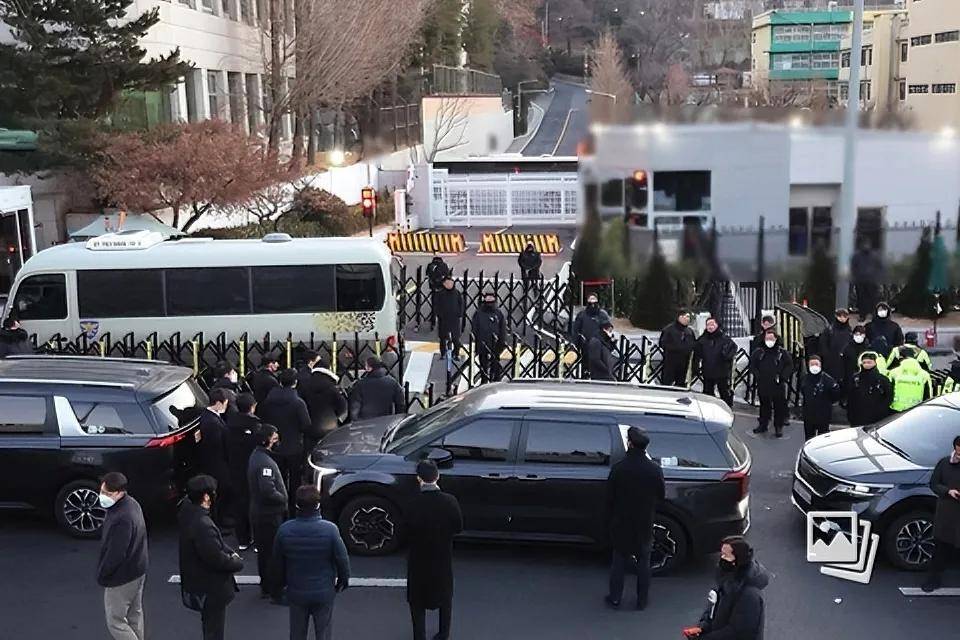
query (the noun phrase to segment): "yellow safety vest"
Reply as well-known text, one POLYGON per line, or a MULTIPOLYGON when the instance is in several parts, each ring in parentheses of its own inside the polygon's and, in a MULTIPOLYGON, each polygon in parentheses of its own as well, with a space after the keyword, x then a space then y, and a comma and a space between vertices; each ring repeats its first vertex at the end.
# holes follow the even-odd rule
POLYGON ((922 366, 929 370, 933 367, 929 356, 925 350, 917 346, 907 345, 902 345, 892 350, 886 363, 886 368, 891 369, 898 360, 914 357, 922 366), (914 351, 916 355, 907 355, 914 351))
POLYGON ((919 404, 924 400, 925 392, 932 397, 932 381, 930 376, 914 358, 907 358, 896 368, 889 372, 888 376, 893 384, 893 399, 890 406, 892 410, 900 412, 911 408, 919 404))

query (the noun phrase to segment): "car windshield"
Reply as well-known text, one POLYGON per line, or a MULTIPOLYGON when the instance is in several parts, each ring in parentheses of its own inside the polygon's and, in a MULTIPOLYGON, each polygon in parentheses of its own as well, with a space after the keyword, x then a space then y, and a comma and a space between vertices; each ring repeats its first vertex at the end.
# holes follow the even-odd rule
POLYGON ((875 438, 917 465, 932 467, 942 457, 950 453, 953 439, 960 433, 960 410, 950 407, 937 404, 925 404, 897 416, 884 423, 865 429, 875 438))
POLYGON ((384 451, 389 452, 396 451, 412 441, 422 436, 427 436, 441 429, 461 413, 458 409, 463 396, 454 396, 412 419, 401 422, 396 429, 390 436, 385 444, 384 451))
POLYGON ((152 409, 162 430, 174 431, 190 424, 200 415, 200 411, 208 404, 208 399, 202 388, 191 378, 181 384, 170 392, 154 400, 152 409))

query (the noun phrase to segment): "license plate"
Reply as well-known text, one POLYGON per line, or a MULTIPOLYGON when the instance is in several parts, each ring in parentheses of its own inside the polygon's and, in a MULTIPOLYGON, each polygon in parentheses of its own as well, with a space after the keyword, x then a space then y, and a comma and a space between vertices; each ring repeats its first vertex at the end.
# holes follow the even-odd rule
POLYGON ((797 495, 808 504, 812 504, 812 495, 809 489, 800 481, 795 479, 793 488, 797 495))

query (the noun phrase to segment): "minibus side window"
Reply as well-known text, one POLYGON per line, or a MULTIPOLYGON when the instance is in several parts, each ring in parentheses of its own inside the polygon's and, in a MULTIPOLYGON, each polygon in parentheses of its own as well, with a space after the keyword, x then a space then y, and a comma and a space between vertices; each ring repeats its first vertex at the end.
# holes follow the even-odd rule
POLYGON ((57 320, 67 318, 66 278, 64 274, 38 274, 24 279, 18 287, 14 301, 9 314, 21 320, 57 320))
POLYGON ((338 264, 336 270, 337 312, 378 311, 383 307, 385 292, 383 272, 380 264, 338 264))

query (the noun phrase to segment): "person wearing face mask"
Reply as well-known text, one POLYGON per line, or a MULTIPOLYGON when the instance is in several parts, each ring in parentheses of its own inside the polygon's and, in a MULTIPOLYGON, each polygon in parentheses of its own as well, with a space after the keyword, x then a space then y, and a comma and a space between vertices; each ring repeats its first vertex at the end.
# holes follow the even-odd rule
POLYGON ((214 381, 210 389, 222 389, 226 392, 228 399, 228 404, 226 413, 234 413, 238 411, 236 400, 239 389, 238 381, 239 377, 235 367, 231 363, 224 361, 220 361, 213 367, 214 381))
POLYGON ((499 381, 501 376, 500 357, 506 342, 506 321, 504 315, 496 306, 496 296, 494 292, 488 291, 483 294, 483 302, 474 314, 471 323, 475 348, 479 361, 481 382, 499 381))
POLYGON ((663 351, 663 361, 661 375, 661 383, 668 386, 687 387, 687 375, 691 362, 691 358, 696 341, 696 337, 693 331, 689 326, 690 316, 688 312, 682 310, 678 315, 676 320, 662 330, 659 340, 659 345, 663 351))
POLYGON ((830 374, 822 370, 822 361, 819 355, 811 355, 808 359, 807 374, 803 377, 800 388, 803 401, 803 418, 805 439, 809 440, 817 435, 828 433, 831 421, 833 404, 840 394, 840 386, 830 374))
POLYGON ((822 358, 822 366, 825 372, 838 381, 843 379, 844 369, 842 354, 844 350, 852 341, 852 331, 849 324, 849 311, 844 308, 838 308, 835 313, 835 321, 819 335, 819 353, 822 358))
POLYGON ((111 472, 104 475, 100 488, 99 501, 106 514, 101 533, 101 545, 98 566, 97 583, 104 588, 104 602, 106 621, 109 633, 114 640, 144 640, 144 626, 142 596, 148 562, 147 534, 142 511, 138 502, 127 494, 127 478, 120 472, 111 472))
POLYGON ((754 557, 754 551, 742 536, 731 536, 722 541, 717 573, 717 587, 708 593, 708 605, 698 625, 682 631, 687 638, 697 638, 701 640, 762 640, 765 621, 765 608, 761 592, 769 583, 769 573, 754 557))
POLYGON ((585 346, 589 344, 590 340, 601 332, 601 326, 605 323, 610 322, 610 318, 606 311, 601 308, 598 297, 594 294, 590 294, 587 299, 586 307, 579 312, 574 320, 573 331, 573 336, 578 348, 582 351, 585 346))
POLYGON ((904 336, 900 325, 890 318, 891 310, 889 304, 885 302, 879 302, 876 307, 874 317, 866 326, 867 336, 871 349, 887 359, 892 349, 904 344, 904 336))
POLYGON ((313 620, 315 638, 328 638, 336 594, 345 590, 349 586, 350 564, 346 548, 336 525, 322 518, 320 511, 321 494, 314 485, 303 485, 296 490, 297 515, 280 526, 275 539, 273 553, 277 575, 277 584, 284 589, 289 603, 290 640, 306 640, 311 618, 313 620))
POLYGON ((847 414, 850 425, 856 427, 873 424, 889 415, 889 406, 893 397, 892 383, 877 369, 878 354, 871 351, 865 351, 860 357, 861 369, 852 379, 847 395, 847 414))
POLYGON ((601 332, 590 341, 587 348, 587 367, 590 380, 615 381, 617 362, 613 355, 616 348, 613 325, 608 321, 601 326, 601 332))
POLYGON ((200 475, 190 479, 187 484, 187 499, 182 504, 178 513, 179 543, 179 563, 182 602, 188 608, 201 613, 202 631, 202 640, 225 640, 226 607, 234 598, 238 589, 234 574, 243 569, 243 559, 223 541, 223 535, 209 515, 216 502, 217 494, 217 481, 209 475, 200 475))
POLYGON ((776 320, 774 316, 770 315, 764 315, 761 320, 761 331, 751 338, 749 349, 749 353, 751 354, 764 345, 764 337, 767 331, 776 328, 776 320))
POLYGON ((259 443, 250 456, 247 471, 247 477, 250 500, 250 520, 254 542, 258 551, 257 563, 262 597, 269 598, 276 604, 282 604, 282 590, 277 580, 276 572, 272 571, 272 553, 274 546, 274 539, 287 514, 288 498, 287 488, 279 467, 269 452, 275 449, 280 440, 277 428, 269 424, 262 424, 257 431, 259 443))
POLYGON ((942 575, 949 560, 955 556, 960 548, 960 434, 953 439, 951 454, 938 460, 928 484, 937 497, 934 524, 935 551, 929 566, 927 576, 921 588, 925 592, 931 592, 941 587, 942 575))
POLYGON ((783 428, 787 420, 787 405, 786 394, 788 381, 793 372, 793 362, 791 356, 781 345, 775 331, 769 329, 764 335, 764 345, 751 354, 750 368, 756 382, 760 403, 759 424, 753 431, 756 434, 767 433, 771 417, 773 417, 776 437, 780 438, 783 434, 783 428))
POLYGON ((840 384, 844 395, 846 394, 853 377, 860 369, 860 364, 859 359, 862 353, 869 349, 866 336, 866 330, 864 325, 856 325, 853 330, 850 343, 844 349, 841 355, 841 359, 843 363, 843 377, 837 380, 840 384))
POLYGON ((733 367, 733 361, 737 352, 737 347, 733 340, 724 334, 715 318, 709 318, 706 322, 705 330, 696 343, 694 351, 694 371, 699 370, 703 380, 703 393, 712 396, 717 388, 720 397, 732 409, 733 403, 733 395, 730 384, 733 367))
POLYGON ((230 516, 231 494, 227 440, 227 430, 222 416, 226 413, 229 399, 226 390, 222 388, 214 388, 208 393, 209 403, 206 409, 201 412, 198 431, 199 435, 195 450, 196 473, 208 475, 216 479, 220 490, 221 497, 212 515, 220 526, 226 526, 225 520, 230 516))

